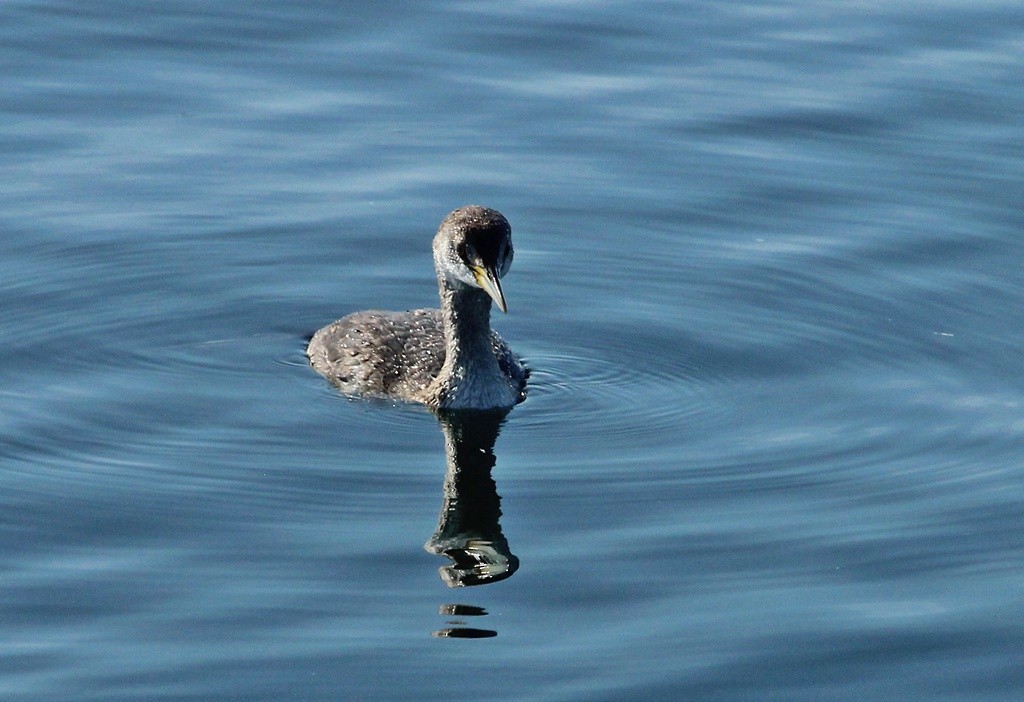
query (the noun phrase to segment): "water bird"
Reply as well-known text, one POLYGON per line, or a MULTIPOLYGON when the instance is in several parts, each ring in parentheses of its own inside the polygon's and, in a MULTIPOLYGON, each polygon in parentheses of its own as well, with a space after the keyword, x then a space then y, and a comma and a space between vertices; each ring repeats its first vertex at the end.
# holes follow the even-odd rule
POLYGON ((353 313, 326 326, 313 334, 306 351, 312 367, 331 381, 345 394, 422 403, 434 409, 459 410, 508 409, 525 398, 528 370, 500 336, 490 328, 491 303, 507 313, 507 306, 500 282, 510 268, 513 257, 511 227, 501 212, 472 204, 452 211, 441 223, 431 246, 440 295, 440 309, 420 309, 404 312, 371 310, 353 313))

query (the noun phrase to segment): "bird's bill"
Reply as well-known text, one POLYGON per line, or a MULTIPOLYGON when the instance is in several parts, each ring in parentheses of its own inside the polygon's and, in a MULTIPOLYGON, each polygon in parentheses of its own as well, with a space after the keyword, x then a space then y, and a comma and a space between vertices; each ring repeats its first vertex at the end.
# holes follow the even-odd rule
POLYGON ((501 311, 507 313, 507 306, 497 274, 492 267, 473 266, 472 270, 476 281, 480 288, 484 290, 493 300, 501 311))

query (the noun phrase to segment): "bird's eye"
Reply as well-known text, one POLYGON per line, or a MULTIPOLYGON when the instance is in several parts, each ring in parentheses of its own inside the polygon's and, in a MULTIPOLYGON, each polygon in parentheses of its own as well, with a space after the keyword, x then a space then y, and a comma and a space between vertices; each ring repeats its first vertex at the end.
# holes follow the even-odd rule
POLYGON ((468 261, 468 253, 467 246, 465 242, 459 242, 456 247, 456 252, 459 258, 464 261, 468 261))

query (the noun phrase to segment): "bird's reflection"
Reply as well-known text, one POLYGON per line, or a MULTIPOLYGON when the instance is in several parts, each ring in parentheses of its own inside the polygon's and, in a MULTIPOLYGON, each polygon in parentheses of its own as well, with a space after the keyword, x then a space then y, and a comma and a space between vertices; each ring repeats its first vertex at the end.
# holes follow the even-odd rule
POLYGON ((439 568, 441 579, 451 588, 492 583, 511 577, 519 567, 519 560, 510 550, 499 523, 500 501, 491 473, 496 461, 493 448, 508 410, 496 412, 436 411, 437 418, 444 434, 447 469, 444 483, 443 502, 436 531, 424 547, 430 553, 446 556, 452 563, 439 568))
POLYGON ((487 612, 483 608, 467 605, 448 604, 439 607, 439 613, 446 616, 455 617, 448 622, 451 626, 431 633, 436 638, 492 638, 497 636, 497 631, 466 626, 466 617, 473 617, 486 616, 487 612))

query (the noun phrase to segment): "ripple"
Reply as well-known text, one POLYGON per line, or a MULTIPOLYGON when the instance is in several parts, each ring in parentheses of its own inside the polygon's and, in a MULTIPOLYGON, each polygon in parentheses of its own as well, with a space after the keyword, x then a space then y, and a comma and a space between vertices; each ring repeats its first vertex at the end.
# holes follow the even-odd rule
POLYGON ((529 393, 521 416, 516 419, 517 426, 527 429, 541 429, 551 438, 600 437, 604 440, 666 441, 675 440, 672 431, 692 422, 716 421, 714 399, 725 379, 714 374, 711 368, 697 365, 680 353, 659 354, 657 345, 633 344, 630 338, 611 339, 600 350, 580 348, 545 351, 529 355, 527 363, 531 369, 529 393))

